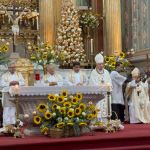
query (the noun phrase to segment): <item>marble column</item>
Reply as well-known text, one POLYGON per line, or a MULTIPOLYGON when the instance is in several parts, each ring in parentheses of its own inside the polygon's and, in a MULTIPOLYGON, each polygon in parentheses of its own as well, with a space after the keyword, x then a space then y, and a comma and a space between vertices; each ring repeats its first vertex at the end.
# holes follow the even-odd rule
POLYGON ((121 29, 121 0, 103 0, 103 6, 104 24, 104 50, 107 55, 118 54, 119 54, 122 49, 121 29))
POLYGON ((52 46, 55 40, 56 31, 57 25, 60 19, 61 2, 63 0, 41 0, 40 3, 40 33, 42 40, 46 42, 47 40, 52 46))

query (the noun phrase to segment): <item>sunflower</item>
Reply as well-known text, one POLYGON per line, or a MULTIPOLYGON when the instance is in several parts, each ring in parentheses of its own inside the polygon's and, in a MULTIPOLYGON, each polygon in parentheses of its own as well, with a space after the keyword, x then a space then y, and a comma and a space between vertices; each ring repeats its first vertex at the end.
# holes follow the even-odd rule
POLYGON ((90 110, 95 110, 95 107, 92 103, 89 107, 90 110))
POLYGON ((67 125, 69 126, 73 126, 73 122, 68 122, 67 125))
POLYGON ((108 63, 109 63, 110 59, 109 57, 105 57, 105 62, 108 63))
POLYGON ((32 54, 30 58, 32 59, 30 60, 36 60, 36 56, 32 54))
POLYGON ((38 125, 41 124, 42 120, 43 119, 39 116, 34 116, 34 123, 38 125))
POLYGON ((51 110, 56 110, 56 109, 58 105, 54 103, 55 104, 52 104, 51 108, 53 109, 51 110))
POLYGON ((64 97, 62 96, 58 96, 57 99, 58 104, 59 103, 63 103, 64 101, 64 97))
POLYGON ((82 100, 83 96, 82 93, 76 93, 76 97, 77 97, 79 101, 82 100))
POLYGON ((75 106, 78 102, 78 101, 77 97, 75 97, 71 98, 72 105, 73 103, 75 106))
POLYGON ((49 130, 48 127, 42 127, 40 131, 42 132, 40 133, 44 133, 42 134, 47 135, 49 130))
POLYGON ((87 126, 87 123, 85 122, 81 122, 80 121, 79 126, 87 126))
POLYGON ((53 94, 49 94, 48 96, 48 100, 53 101, 57 100, 56 99, 56 96, 53 94))
POLYGON ((61 93, 62 96, 66 98, 68 95, 68 91, 66 90, 62 90, 61 93))
POLYGON ((86 105, 84 103, 80 103, 79 108, 83 110, 87 109, 86 108, 86 105))
POLYGON ((70 102, 66 102, 62 105, 65 107, 70 108, 72 106, 70 102))
POLYGON ((82 112, 81 108, 76 108, 75 111, 75 115, 79 116, 81 113, 82 112))
POLYGON ((65 107, 61 107, 59 110, 60 113, 64 115, 66 114, 66 108, 65 107))
POLYGON ((56 126, 57 128, 62 129, 64 126, 65 125, 64 122, 59 122, 61 123, 57 123, 56 126))
POLYGON ((34 50, 36 51, 40 51, 40 48, 39 47, 35 47, 34 50))
POLYGON ((7 45, 3 45, 1 48, 1 51, 6 52, 4 53, 8 52, 8 48, 9 49, 7 45))
POLYGON ((97 117, 98 111, 99 110, 93 110, 92 113, 94 118, 97 117))
POLYGON ((121 52, 119 56, 121 57, 119 58, 125 58, 125 53, 123 52, 121 52))
POLYGON ((88 120, 92 120, 93 118, 93 114, 88 114, 87 117, 88 120))
POLYGON ((39 112, 45 112, 47 109, 47 105, 43 103, 41 103, 37 106, 37 110, 39 110, 39 112))
POLYGON ((46 55, 48 54, 44 54, 41 56, 43 57, 41 58, 46 60, 48 56, 46 55))
POLYGON ((44 116, 46 120, 48 120, 52 118, 52 113, 50 112, 45 112, 44 116))
POLYGON ((67 114, 69 118, 73 118, 74 116, 74 111, 70 109, 67 113, 67 114))

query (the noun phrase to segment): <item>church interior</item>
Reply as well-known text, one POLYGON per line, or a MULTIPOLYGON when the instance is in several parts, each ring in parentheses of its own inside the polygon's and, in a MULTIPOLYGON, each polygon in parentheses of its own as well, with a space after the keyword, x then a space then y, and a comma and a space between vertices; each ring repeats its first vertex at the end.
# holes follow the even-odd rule
POLYGON ((140 149, 145 150, 150 148, 149 140, 150 136, 150 32, 150 0, 0 0, 0 149, 14 150, 30 148, 40 150, 44 149, 81 150, 129 150, 140 149))

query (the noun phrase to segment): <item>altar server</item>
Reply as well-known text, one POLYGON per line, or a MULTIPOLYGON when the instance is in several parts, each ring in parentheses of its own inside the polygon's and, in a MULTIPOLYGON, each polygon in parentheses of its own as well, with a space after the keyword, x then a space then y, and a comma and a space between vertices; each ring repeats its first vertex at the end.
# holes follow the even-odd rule
MULTIPOLYGON (((123 93, 122 88, 124 81, 125 83, 126 77, 122 76, 120 73, 121 69, 122 71, 122 67, 121 63, 117 62, 116 65, 116 70, 111 72, 110 77, 111 75, 112 84, 113 88, 112 93, 112 112, 115 112, 117 115, 119 120, 120 118, 121 122, 124 122, 124 107, 125 109, 124 102, 123 93)), ((116 117, 114 113, 112 113, 112 119, 116 119, 116 117)))
MULTIPOLYGON (((23 78, 22 74, 16 71, 16 67, 14 62, 11 62, 8 66, 8 72, 4 73, 1 80, 1 84, 3 88, 3 90, 8 87, 17 85, 24 86, 25 84, 24 78, 23 78)), ((15 104, 10 101, 9 98, 9 94, 5 93, 5 94, 3 93, 2 101, 3 105, 3 126, 11 124, 15 124, 16 120, 16 116, 15 115, 16 111, 15 104)))
POLYGON ((61 85, 60 86, 64 85, 63 84, 63 79, 61 75, 57 73, 56 74, 55 67, 53 64, 49 64, 48 66, 47 64, 47 73, 45 76, 44 74, 43 81, 46 85, 48 82, 49 86, 61 85))
MULTIPOLYGON (((108 84, 111 88, 112 86, 112 84, 109 72, 105 69, 104 68, 104 58, 100 53, 95 56, 96 67, 91 73, 90 78, 89 85, 95 86, 99 86, 103 85, 107 86, 108 84)), ((102 119, 104 118, 105 120, 108 115, 108 107, 107 103, 108 99, 107 101, 107 96, 105 96, 105 98, 99 102, 97 103, 97 107, 101 110, 99 115, 98 117, 102 119)))
POLYGON ((150 123, 150 105, 148 93, 148 84, 143 83, 141 80, 140 76, 140 72, 138 68, 136 68, 131 72, 132 76, 132 81, 128 84, 126 92, 129 96, 130 94, 129 109, 130 123, 150 123))
POLYGON ((73 86, 83 86, 87 85, 88 79, 87 81, 87 77, 80 69, 80 63, 78 62, 74 62, 73 64, 73 68, 71 72, 69 72, 67 79, 69 85, 71 86, 75 85, 73 86))

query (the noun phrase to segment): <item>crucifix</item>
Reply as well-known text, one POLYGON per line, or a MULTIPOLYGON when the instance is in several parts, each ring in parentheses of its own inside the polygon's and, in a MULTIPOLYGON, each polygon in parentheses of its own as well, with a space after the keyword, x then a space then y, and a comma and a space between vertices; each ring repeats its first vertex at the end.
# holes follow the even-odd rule
POLYGON ((11 25, 13 36, 13 52, 16 52, 16 40, 17 36, 19 36, 20 29, 19 26, 19 20, 22 19, 23 16, 26 15, 29 10, 30 9, 25 8, 21 10, 20 9, 18 10, 15 6, 14 4, 11 9, 6 9, 8 8, 3 5, 1 5, 1 7, 4 11, 5 9, 5 13, 8 17, 10 22, 12 22, 12 27, 11 25), (18 15, 16 18, 16 14, 18 11, 18 15), (11 13, 8 12, 10 11, 12 12, 12 16, 11 13), (20 15, 19 13, 20 11, 20 15))

